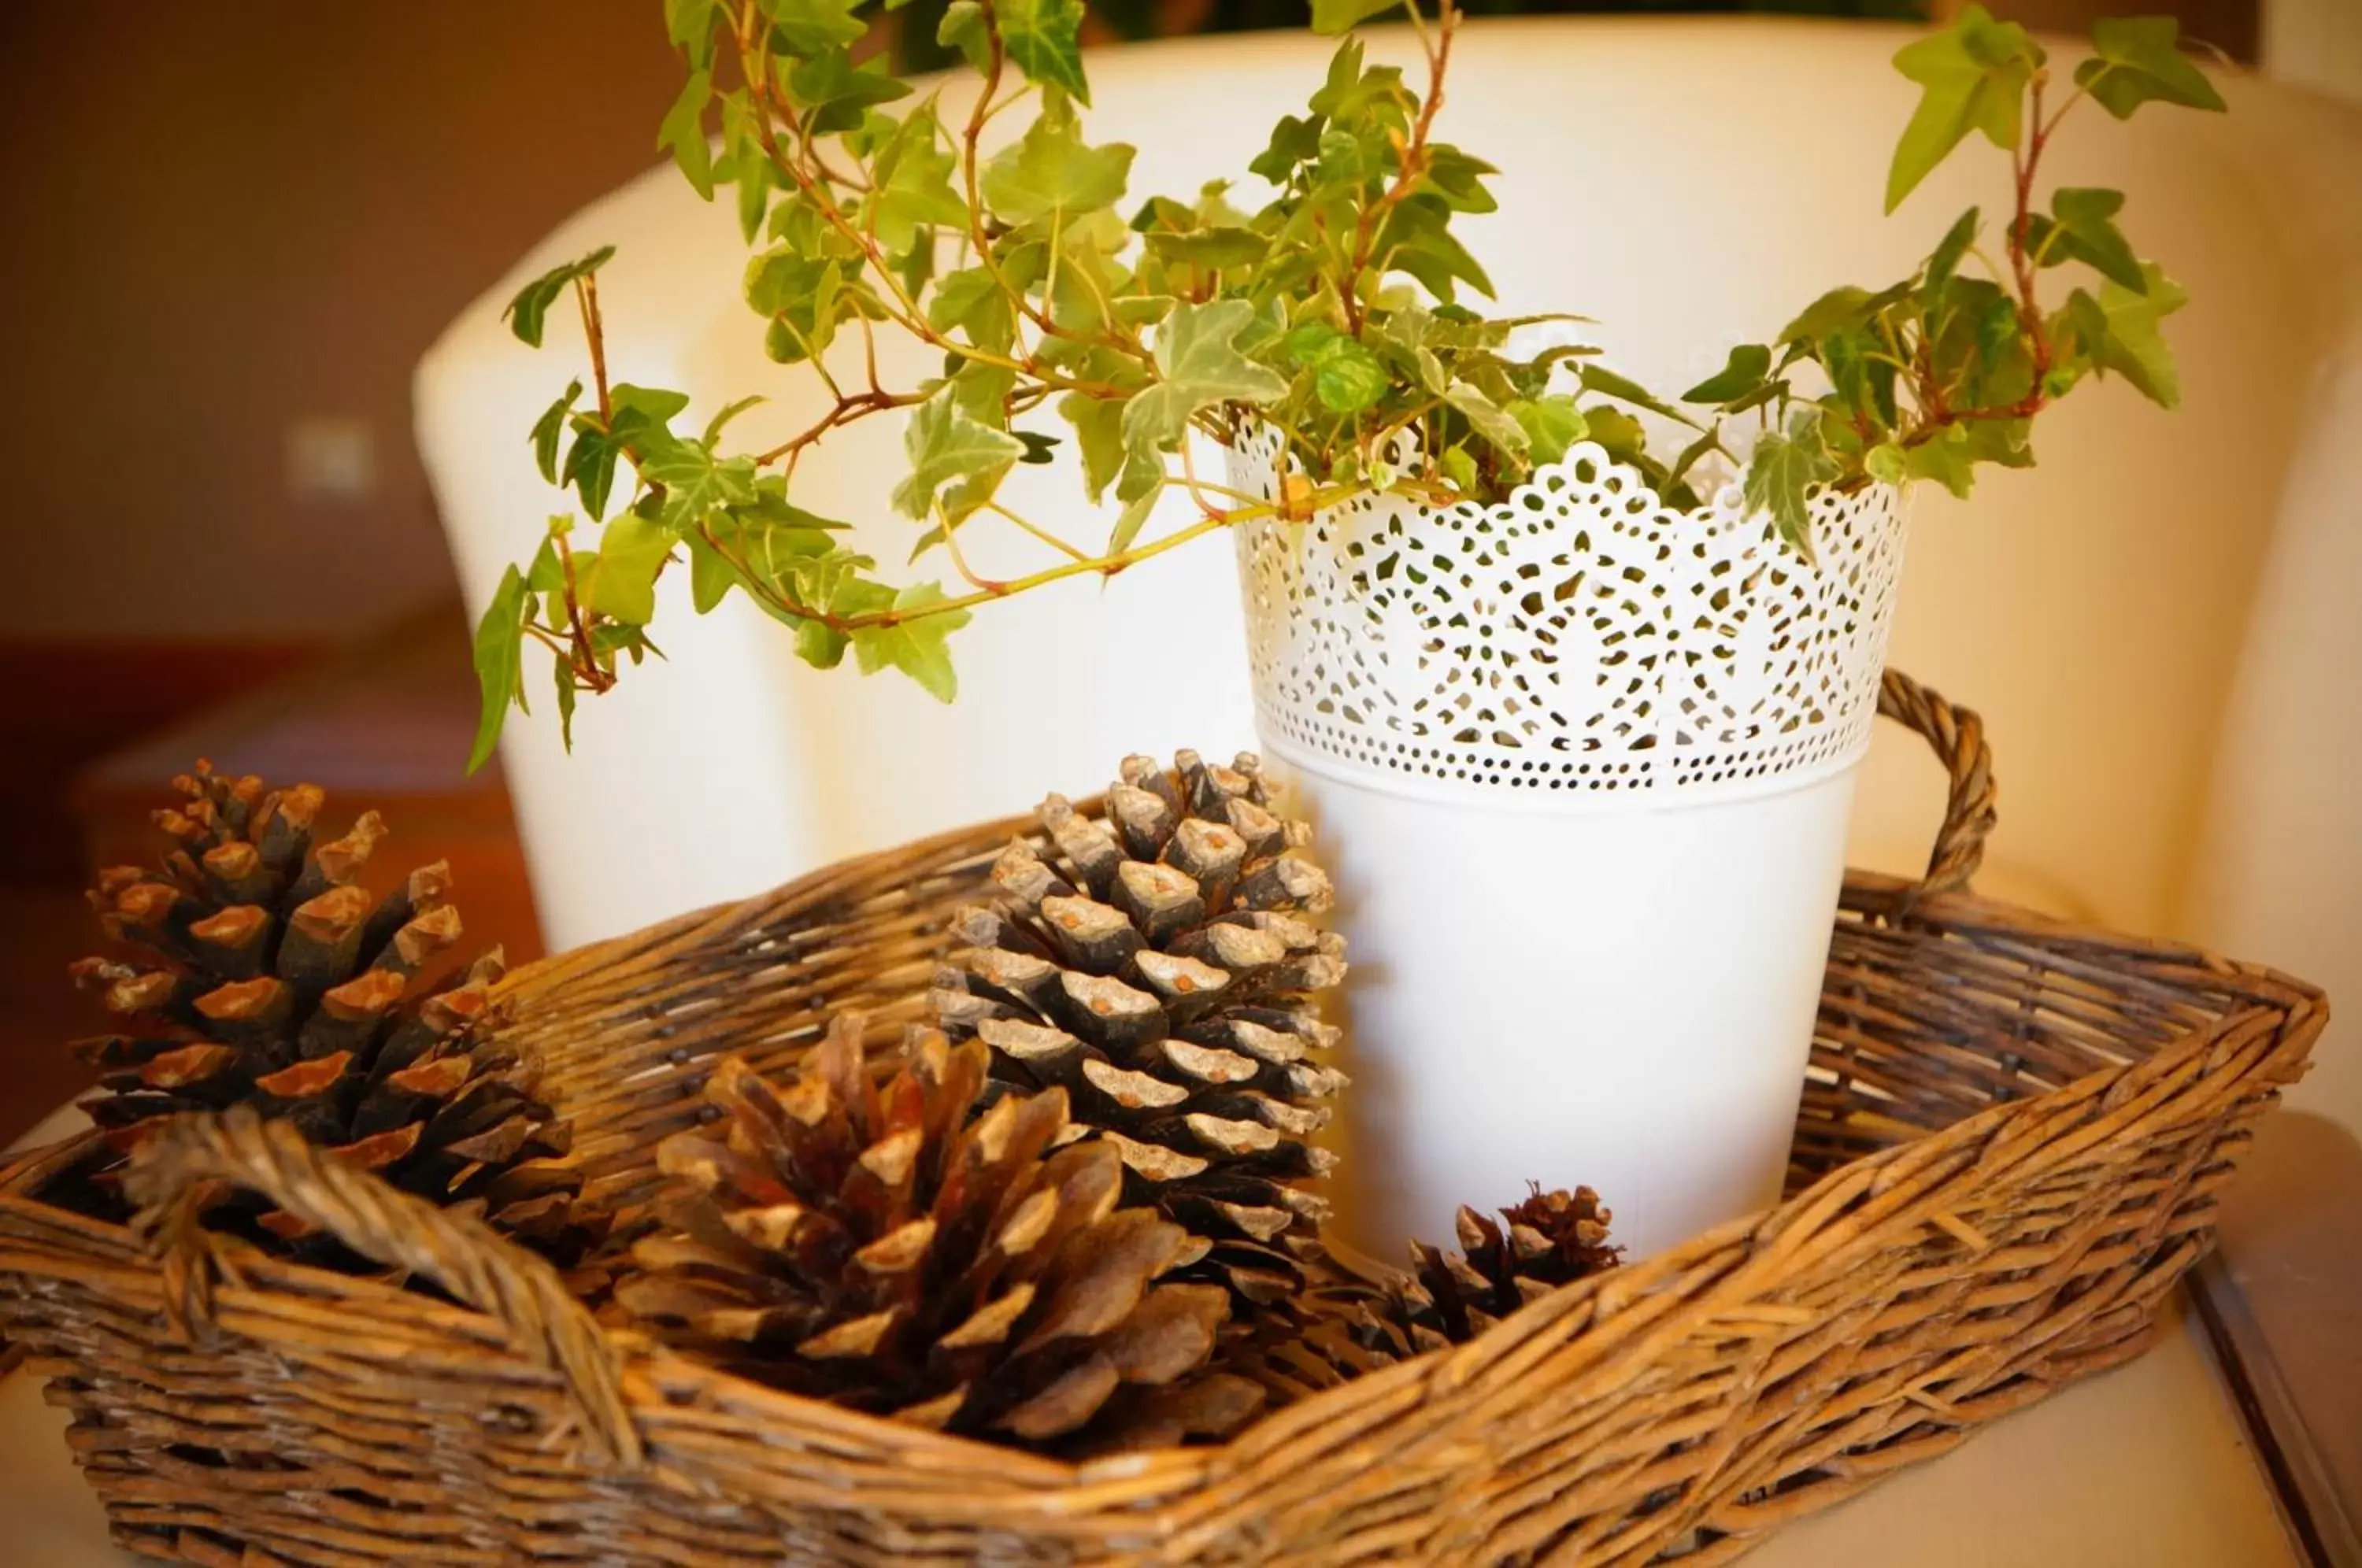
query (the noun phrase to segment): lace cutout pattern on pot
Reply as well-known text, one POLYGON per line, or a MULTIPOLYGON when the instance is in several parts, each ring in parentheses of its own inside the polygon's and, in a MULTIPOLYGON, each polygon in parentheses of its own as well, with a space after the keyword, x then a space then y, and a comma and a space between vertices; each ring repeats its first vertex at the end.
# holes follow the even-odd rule
MULTIPOLYGON (((1750 516, 1735 484, 1693 513, 1666 507, 1635 470, 1584 442, 1499 504, 1432 507, 1377 494, 1358 496, 1300 525, 1264 519, 1237 531, 1253 675, 1267 737, 1282 748, 1425 780, 1436 789, 1630 794, 1748 794, 1852 760, 1868 745, 1904 542, 1904 507, 1889 487, 1813 496, 1814 559, 1783 546, 1767 516, 1750 516)), ((1231 487, 1267 501, 1277 495, 1279 439, 1260 430, 1243 435, 1229 458, 1231 487)))

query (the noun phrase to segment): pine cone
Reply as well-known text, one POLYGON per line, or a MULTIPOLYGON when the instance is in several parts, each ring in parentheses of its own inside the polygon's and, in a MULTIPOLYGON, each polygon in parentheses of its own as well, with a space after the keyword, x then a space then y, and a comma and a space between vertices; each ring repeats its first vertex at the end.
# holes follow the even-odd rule
POLYGON ((1464 1206, 1458 1210, 1455 1226, 1462 1252, 1448 1256, 1432 1245, 1413 1242, 1411 1272, 1389 1271, 1374 1279, 1364 1268, 1362 1277, 1375 1287, 1358 1310, 1363 1344, 1400 1356, 1468 1342, 1538 1297, 1617 1264, 1620 1248, 1606 1243, 1611 1211, 1600 1206, 1597 1193, 1586 1187, 1546 1193, 1534 1183, 1529 1198, 1501 1212, 1507 1230, 1464 1206))
POLYGON ((956 1038, 980 1037, 993 1049, 993 1077, 1023 1091, 1062 1087, 1072 1096, 1076 1116, 1121 1154, 1128 1195, 1217 1243, 1210 1266, 1247 1300, 1275 1301, 1301 1286, 1291 1251, 1328 1213, 1325 1200, 1296 1184, 1329 1173, 1333 1156, 1308 1142, 1330 1114, 1320 1103, 1347 1081, 1310 1055, 1335 1043, 1338 1032, 1318 1021, 1308 993, 1338 985, 1345 970, 1342 939, 1300 918, 1330 903, 1328 876, 1297 853, 1309 830, 1273 813, 1253 756, 1223 769, 1184 751, 1170 775, 1144 756, 1127 758, 1100 820, 1053 794, 1039 810, 1052 858, 1020 840, 993 867, 999 907, 963 910, 954 922, 964 946, 939 975, 933 999, 943 1026, 956 1038))
POLYGON ((1229 1300, 1219 1286, 1153 1282, 1192 1254, 1190 1237, 1147 1209, 1118 1207, 1123 1172, 1112 1145, 1072 1140, 1064 1091, 1003 1096, 972 1118, 987 1080, 988 1050, 974 1042, 955 1050, 934 1030, 912 1029, 896 1076, 880 1088, 863 1071, 862 1019, 841 1014, 787 1088, 776 1089, 735 1057, 717 1066, 706 1093, 728 1116, 727 1140, 684 1132, 660 1145, 659 1168, 685 1185, 668 1216, 678 1229, 642 1239, 632 1251, 638 1272, 617 1283, 615 1305, 661 1338, 756 1380, 925 1427, 971 1434, 1004 1433, 1024 1442, 1145 1445, 1227 1433, 1252 1415, 1262 1397, 1250 1382, 1203 1372, 1229 1300))
POLYGON ((1399 1273, 1352 1253, 1327 1237, 1294 1249, 1302 1285, 1295 1294, 1262 1307, 1226 1325, 1215 1356, 1220 1370, 1250 1378, 1265 1391, 1268 1408, 1280 1408, 1405 1359, 1407 1350, 1370 1327, 1389 1297, 1399 1273))
MULTIPOLYGON (((118 1158, 152 1134, 160 1117, 247 1103, 292 1122, 313 1142, 436 1203, 479 1206, 495 1224, 568 1260, 592 1238, 575 1211, 579 1177, 546 1158, 566 1152, 565 1131, 533 1096, 532 1071, 511 1053, 475 1046, 469 1037, 502 966, 496 950, 421 995, 420 975, 461 933, 442 862, 412 872, 399 891, 375 901, 356 880, 386 828, 376 812, 364 812, 342 837, 319 842, 315 828, 325 797, 314 785, 268 792, 259 778, 219 777, 204 762, 173 781, 188 803, 156 814, 158 824, 178 843, 156 874, 127 866, 105 870, 88 896, 107 932, 134 959, 87 958, 72 966, 75 978, 138 1032, 75 1043, 76 1055, 103 1069, 104 1096, 86 1106, 118 1158)), ((337 1248, 291 1214, 248 1208, 260 1235, 313 1262, 337 1259, 337 1248)))

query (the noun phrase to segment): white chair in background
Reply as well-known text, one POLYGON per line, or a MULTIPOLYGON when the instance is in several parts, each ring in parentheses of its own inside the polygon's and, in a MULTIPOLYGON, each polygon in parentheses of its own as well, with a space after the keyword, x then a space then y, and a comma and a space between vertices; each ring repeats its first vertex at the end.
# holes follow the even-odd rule
MULTIPOLYGON (((1922 488, 1893 660, 1986 715, 1999 753, 2003 821, 1987 887, 2135 930, 2186 929, 2330 984, 2360 977, 2362 711, 2346 689, 2362 670, 2362 546, 2349 454, 2361 449, 2362 112, 2259 81, 2231 81, 2227 118, 2152 109, 2127 125, 2089 113, 2055 145, 2056 177, 2128 192, 2127 228, 2194 296, 2169 326, 2188 393, 2180 414, 2160 414, 2118 383, 2085 389, 2040 425, 2038 469, 1988 477, 1968 504, 1922 488)), ((564 946, 774 883, 845 854, 1097 785, 1126 751, 1247 745, 1252 727, 1230 550, 1211 540, 1102 584, 1081 580, 986 611, 953 640, 963 695, 942 707, 900 677, 806 670, 774 627, 742 603, 699 621, 673 580, 658 638, 671 657, 582 708, 570 760, 547 713, 513 723, 502 749, 550 941, 564 946)), ((1878 216, 1886 159, 1915 91, 1888 67, 1902 29, 1806 21, 1479 20, 1457 52, 1440 134, 1501 166, 1499 211, 1466 225, 1507 309, 1585 312, 1615 363, 1660 384, 1683 385, 1718 366, 1724 346, 1764 337, 1827 286, 1901 277, 1961 205, 2002 200, 2003 160, 1973 143, 1891 220, 1878 216)), ((615 376, 690 391, 700 415, 748 391, 774 398, 745 428, 789 430, 817 412, 810 378, 768 364, 736 289, 745 254, 726 204, 708 207, 667 167, 573 217, 453 324, 417 373, 417 432, 472 607, 566 503, 531 471, 524 431, 580 359, 579 329, 559 312, 538 355, 510 338, 500 308, 524 278, 604 242, 620 248, 601 282, 615 376)), ((1317 86, 1330 45, 1303 35, 1167 42, 1092 53, 1091 138, 1137 144, 1131 191, 1181 193, 1245 167, 1275 119, 1317 86)), ((879 419, 831 437, 799 471, 799 502, 844 519, 888 566, 906 557, 913 531, 883 504, 900 428, 879 419)), ((1925 844, 1941 791, 1901 736, 1874 756, 1856 822, 1860 857, 1899 870, 1925 844)), ((1065 463, 1019 471, 1030 509, 1082 539, 1101 532, 1065 463)))

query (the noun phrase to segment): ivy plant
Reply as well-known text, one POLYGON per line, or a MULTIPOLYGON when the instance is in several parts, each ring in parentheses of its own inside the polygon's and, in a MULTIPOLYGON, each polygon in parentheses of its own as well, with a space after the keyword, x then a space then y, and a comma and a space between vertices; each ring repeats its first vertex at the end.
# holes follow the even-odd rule
POLYGON ((1734 347, 1722 371, 1674 398, 1650 392, 1571 339, 1584 317, 1488 315, 1489 278, 1452 230, 1458 215, 1492 210, 1494 166, 1436 136, 1460 16, 1410 0, 1313 0, 1314 29, 1343 39, 1303 112, 1283 116, 1248 170, 1258 193, 1222 181, 1181 197, 1131 192, 1132 147, 1087 139, 1081 0, 951 0, 939 32, 977 77, 961 112, 856 52, 870 30, 869 0, 662 0, 685 82, 657 136, 700 195, 733 204, 751 252, 741 285, 769 359, 824 389, 825 412, 783 441, 758 449, 730 440, 745 396, 692 429, 685 393, 611 378, 598 293, 605 248, 533 280, 508 308, 515 336, 537 348, 552 311, 572 304, 588 359, 528 433, 543 478, 569 495, 530 558, 505 572, 475 635, 484 708, 470 767, 490 756, 510 706, 525 706, 528 651, 547 661, 568 735, 578 694, 604 691, 651 652, 658 576, 684 569, 700 613, 740 591, 782 624, 808 663, 898 669, 946 701, 956 690, 945 641, 980 606, 1066 577, 1109 576, 1207 535, 1259 518, 1297 518, 1373 488, 1430 502, 1496 500, 1582 440, 1636 468, 1672 505, 1696 506, 1705 475, 1731 476, 1802 549, 1813 489, 1932 480, 1965 494, 1980 464, 2026 465, 2031 419, 2086 377, 2114 373, 2169 407, 2178 390, 2159 325, 2184 295, 2124 237, 2118 192, 2041 186, 2040 163, 2063 118, 2086 99, 2121 119, 2150 102, 2222 108, 2166 19, 2103 22, 2058 106, 2042 49, 1977 6, 1895 57, 1924 95, 1897 148, 1886 195, 1890 212, 1963 143, 1981 138, 2010 160, 2005 217, 1964 213, 1911 276, 1888 287, 1832 290, 1770 341, 1734 347), (845 525, 796 504, 798 465, 842 427, 881 416, 902 422, 906 464, 879 497, 910 525, 911 569, 889 572, 846 543, 845 525), (1066 539, 1000 501, 1007 475, 1070 444, 1106 534, 1066 539), (1196 470, 1192 436, 1224 441, 1252 424, 1284 440, 1288 478, 1273 502, 1232 491, 1196 470), (971 569, 962 535, 977 526, 1012 528, 1039 545, 1043 565, 1011 580, 971 569), (1353 28, 1399 13, 1417 42, 1424 79, 1368 61, 1353 28), (939 354, 934 374, 906 383, 881 375, 877 343, 890 333, 939 354), (1150 536, 1155 502, 1177 490, 1190 520, 1150 536), (2046 275, 2068 268, 2076 282, 2061 300, 2045 295, 2046 275))

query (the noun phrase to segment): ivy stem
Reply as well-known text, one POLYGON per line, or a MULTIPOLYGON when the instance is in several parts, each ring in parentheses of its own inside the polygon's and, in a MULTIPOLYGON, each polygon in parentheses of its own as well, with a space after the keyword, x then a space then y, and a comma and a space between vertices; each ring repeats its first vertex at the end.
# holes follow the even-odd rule
MULTIPOLYGON (((1358 297, 1359 278, 1372 261, 1372 253, 1385 217, 1406 197, 1424 171, 1428 138, 1443 101, 1445 78, 1456 29, 1457 13, 1451 0, 1442 0, 1439 13, 1436 44, 1427 50, 1429 67, 1429 85, 1407 138, 1400 146, 1396 178, 1376 201, 1363 209, 1357 222, 1353 249, 1337 289, 1352 335, 1360 336, 1363 319, 1358 297)), ((1414 23, 1418 22, 1418 0, 1404 0, 1414 23)), ((1422 47, 1427 48, 1422 28, 1422 47)))
POLYGON ((1360 485, 1331 486, 1297 499, 1291 509, 1267 501, 1226 510, 1208 510, 1198 521, 1152 542, 1094 557, 1078 557, 1027 575, 993 583, 991 587, 916 607, 837 614, 783 595, 746 569, 744 560, 727 550, 704 519, 699 525, 702 536, 739 570, 744 587, 784 614, 818 623, 841 634, 889 628, 971 609, 1075 577, 1093 574, 1109 577, 1216 531, 1264 518, 1314 513, 1363 492, 1360 485))
POLYGON ((957 540, 957 526, 938 504, 935 513, 947 553, 960 577, 976 589, 997 597, 1003 595, 1007 591, 1005 584, 979 577, 969 566, 957 540))
POLYGON ((602 425, 611 428, 613 417, 603 341, 603 323, 597 298, 596 273, 590 272, 575 279, 574 289, 585 332, 602 425))
MULTIPOLYGON (((1922 446, 1950 425, 1970 422, 2031 418, 2042 411, 2049 401, 2047 382, 2056 354, 2039 303, 2037 276, 2043 255, 2028 245, 2033 212, 2033 195, 2042 156, 2058 124, 2088 90, 2081 87, 2046 121, 2042 113, 2047 73, 2037 71, 2030 81, 2025 123, 2031 127, 2023 151, 2012 149, 2014 211, 2005 234, 2007 281, 2014 288, 2017 322, 2027 345, 2031 378, 2027 391, 2014 403, 1963 409, 1951 408, 1946 390, 1935 380, 1929 339, 1924 330, 1911 359, 1921 415, 1914 428, 1900 435, 1895 444, 1905 448, 1922 446)), ((1981 251, 1971 248, 1990 271, 2000 271, 1981 251)))
POLYGON ((2018 286, 2021 324, 2028 337, 2032 360, 2032 386, 2021 405, 2027 415, 2041 409, 2053 351, 2040 309, 2036 291, 2036 260, 2027 247, 2034 182, 2051 127, 2044 124, 2042 113, 2045 74, 2036 71, 2031 83, 2027 123, 2033 127, 2023 159, 2019 160, 2015 196, 2015 216, 2009 236, 2009 250, 2018 286))
POLYGON ((1079 562, 1090 558, 1081 549, 1005 507, 996 501, 988 501, 984 503, 984 509, 991 512, 1020 530, 1073 560, 1079 562))

